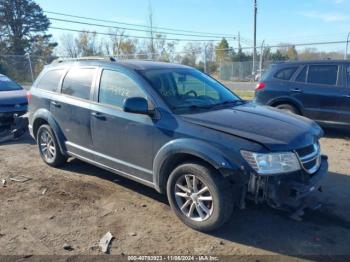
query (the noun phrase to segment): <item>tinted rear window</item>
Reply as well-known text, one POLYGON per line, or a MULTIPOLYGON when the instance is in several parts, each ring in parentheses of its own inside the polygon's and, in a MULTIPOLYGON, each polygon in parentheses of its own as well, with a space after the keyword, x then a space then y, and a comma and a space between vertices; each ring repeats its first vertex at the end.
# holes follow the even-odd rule
POLYGON ((59 88, 59 84, 64 72, 64 70, 54 70, 47 72, 39 81, 37 85, 38 88, 45 90, 54 92, 58 92, 59 88))
POLYGON ((276 73, 274 77, 278 79, 285 80, 290 80, 292 76, 295 72, 297 68, 298 67, 291 67, 287 68, 284 68, 280 70, 276 73))
POLYGON ((63 82, 62 89, 62 93, 65 94, 79 98, 88 100, 90 97, 90 92, 95 69, 85 68, 72 68, 67 74, 63 82))
POLYGON ((338 67, 337 65, 311 65, 310 67, 309 65, 308 76, 308 83, 322 84, 329 85, 336 85, 337 81, 338 67))
POLYGON ((0 91, 9 91, 20 90, 23 88, 20 86, 16 83, 7 77, 5 76, 0 76, 0 91))

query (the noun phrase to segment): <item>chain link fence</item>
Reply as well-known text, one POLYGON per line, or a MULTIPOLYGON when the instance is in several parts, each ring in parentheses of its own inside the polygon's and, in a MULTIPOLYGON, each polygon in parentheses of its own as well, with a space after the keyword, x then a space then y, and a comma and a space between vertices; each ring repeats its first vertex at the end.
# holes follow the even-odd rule
POLYGON ((0 74, 4 74, 8 76, 17 82, 23 85, 30 85, 35 79, 41 71, 45 65, 50 64, 56 57, 52 56, 48 57, 35 56, 31 56, 28 54, 24 55, 0 55, 0 74))
MULTIPOLYGON (((254 90, 254 82, 259 81, 260 77, 264 74, 271 64, 278 63, 278 60, 270 60, 270 57, 266 56, 261 62, 259 54, 255 63, 255 70, 253 70, 253 62, 250 55, 246 61, 234 61, 229 57, 224 57, 221 62, 214 59, 207 60, 205 65, 202 57, 207 57, 201 53, 195 53, 190 63, 185 64, 188 65, 193 66, 203 71, 207 70, 213 77, 225 83, 226 85, 233 86, 244 86, 244 89, 254 90), (245 83, 251 83, 249 85, 245 83)), ((45 65, 49 64, 59 57, 53 56, 44 57, 27 54, 25 55, 0 55, 0 74, 5 74, 19 83, 23 85, 30 85, 42 70, 45 65)), ((329 52, 324 55, 321 52, 319 59, 323 59, 328 58, 329 52)), ((157 55, 153 60, 160 61, 168 61, 157 55)), ((172 62, 179 63, 186 61, 186 59, 179 59, 172 62)), ((132 57, 128 57, 128 59, 142 59, 141 57, 134 56, 132 57)), ((338 59, 339 53, 334 53, 338 56, 333 57, 338 59)), ((126 59, 125 57, 121 57, 118 59, 126 59)), ((152 60, 145 57, 143 59, 152 60)), ((305 60, 301 58, 297 58, 300 60, 305 60)))
POLYGON ((253 66, 253 61, 236 62, 228 61, 222 62, 219 67, 218 72, 218 79, 225 81, 240 81, 238 82, 245 81, 258 81, 264 72, 266 72, 270 65, 275 64, 282 61, 269 61, 264 61, 261 65, 261 69, 259 63, 257 64, 254 73, 253 66))

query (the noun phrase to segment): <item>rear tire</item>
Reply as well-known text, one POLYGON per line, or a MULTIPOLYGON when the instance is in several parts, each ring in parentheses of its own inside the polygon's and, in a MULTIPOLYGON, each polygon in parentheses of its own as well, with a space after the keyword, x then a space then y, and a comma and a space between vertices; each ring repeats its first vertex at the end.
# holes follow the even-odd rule
POLYGON ((175 168, 170 175, 167 184, 167 195, 171 207, 180 220, 188 226, 198 231, 207 232, 214 230, 222 226, 230 217, 232 213, 234 202, 231 185, 213 169, 200 164, 192 163, 186 163, 175 168))
POLYGON ((50 126, 48 125, 43 125, 39 127, 37 134, 37 142, 39 150, 40 155, 44 162, 49 165, 54 167, 58 167, 63 165, 67 162, 67 157, 62 154, 58 145, 58 143, 54 134, 50 126))
POLYGON ((292 105, 288 104, 280 104, 274 107, 276 107, 276 108, 285 112, 299 115, 300 114, 298 110, 292 105))

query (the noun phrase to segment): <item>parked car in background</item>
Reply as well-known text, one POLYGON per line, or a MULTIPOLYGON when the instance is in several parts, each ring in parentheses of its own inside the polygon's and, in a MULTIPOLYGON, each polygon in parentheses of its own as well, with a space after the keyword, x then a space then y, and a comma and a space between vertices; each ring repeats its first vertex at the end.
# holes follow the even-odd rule
POLYGON ((63 62, 46 66, 30 90, 32 97, 29 103, 29 128, 38 145, 39 152, 44 162, 56 167, 64 164, 68 157, 74 157, 147 185, 168 196, 169 203, 177 216, 187 225, 201 231, 209 231, 218 228, 229 219, 235 205, 244 208, 247 198, 259 203, 266 203, 275 208, 287 208, 294 211, 305 206, 301 204, 313 192, 320 188, 320 182, 327 173, 328 167, 327 157, 321 155, 319 140, 323 133, 320 127, 313 121, 241 100, 238 96, 212 78, 190 67, 175 64, 139 61, 124 61, 83 60, 74 62, 63 62))
POLYGON ((23 116, 27 111, 28 100, 27 99, 27 92, 18 84, 6 76, 0 74, 0 141, 11 137, 16 138, 20 136, 24 133, 27 128, 27 121, 23 116))
POLYGON ((334 60, 319 60, 315 61, 282 62, 271 66, 268 72, 264 74, 263 78, 256 88, 256 102, 263 105, 268 105, 315 120, 323 126, 342 127, 350 127, 350 61, 342 60, 338 61, 334 60))

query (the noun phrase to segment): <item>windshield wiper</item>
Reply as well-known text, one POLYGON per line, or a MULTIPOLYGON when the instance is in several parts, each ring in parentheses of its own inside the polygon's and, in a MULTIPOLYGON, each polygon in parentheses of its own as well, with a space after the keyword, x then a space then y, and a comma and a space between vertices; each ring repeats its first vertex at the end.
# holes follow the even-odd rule
POLYGON ((188 106, 173 106, 172 109, 188 109, 192 110, 201 109, 207 109, 211 108, 211 105, 190 105, 188 106))
POLYGON ((218 107, 228 105, 232 105, 230 104, 234 105, 232 106, 245 103, 245 101, 243 100, 226 100, 228 101, 223 101, 223 102, 211 105, 211 107, 218 107))
POLYGON ((246 102, 243 100, 234 100, 236 101, 231 100, 227 100, 220 103, 214 104, 204 105, 200 105, 178 106, 174 106, 171 108, 175 110, 178 109, 186 109, 190 110, 205 109, 210 109, 227 105, 231 105, 232 103, 232 106, 239 104, 242 104, 246 102))

